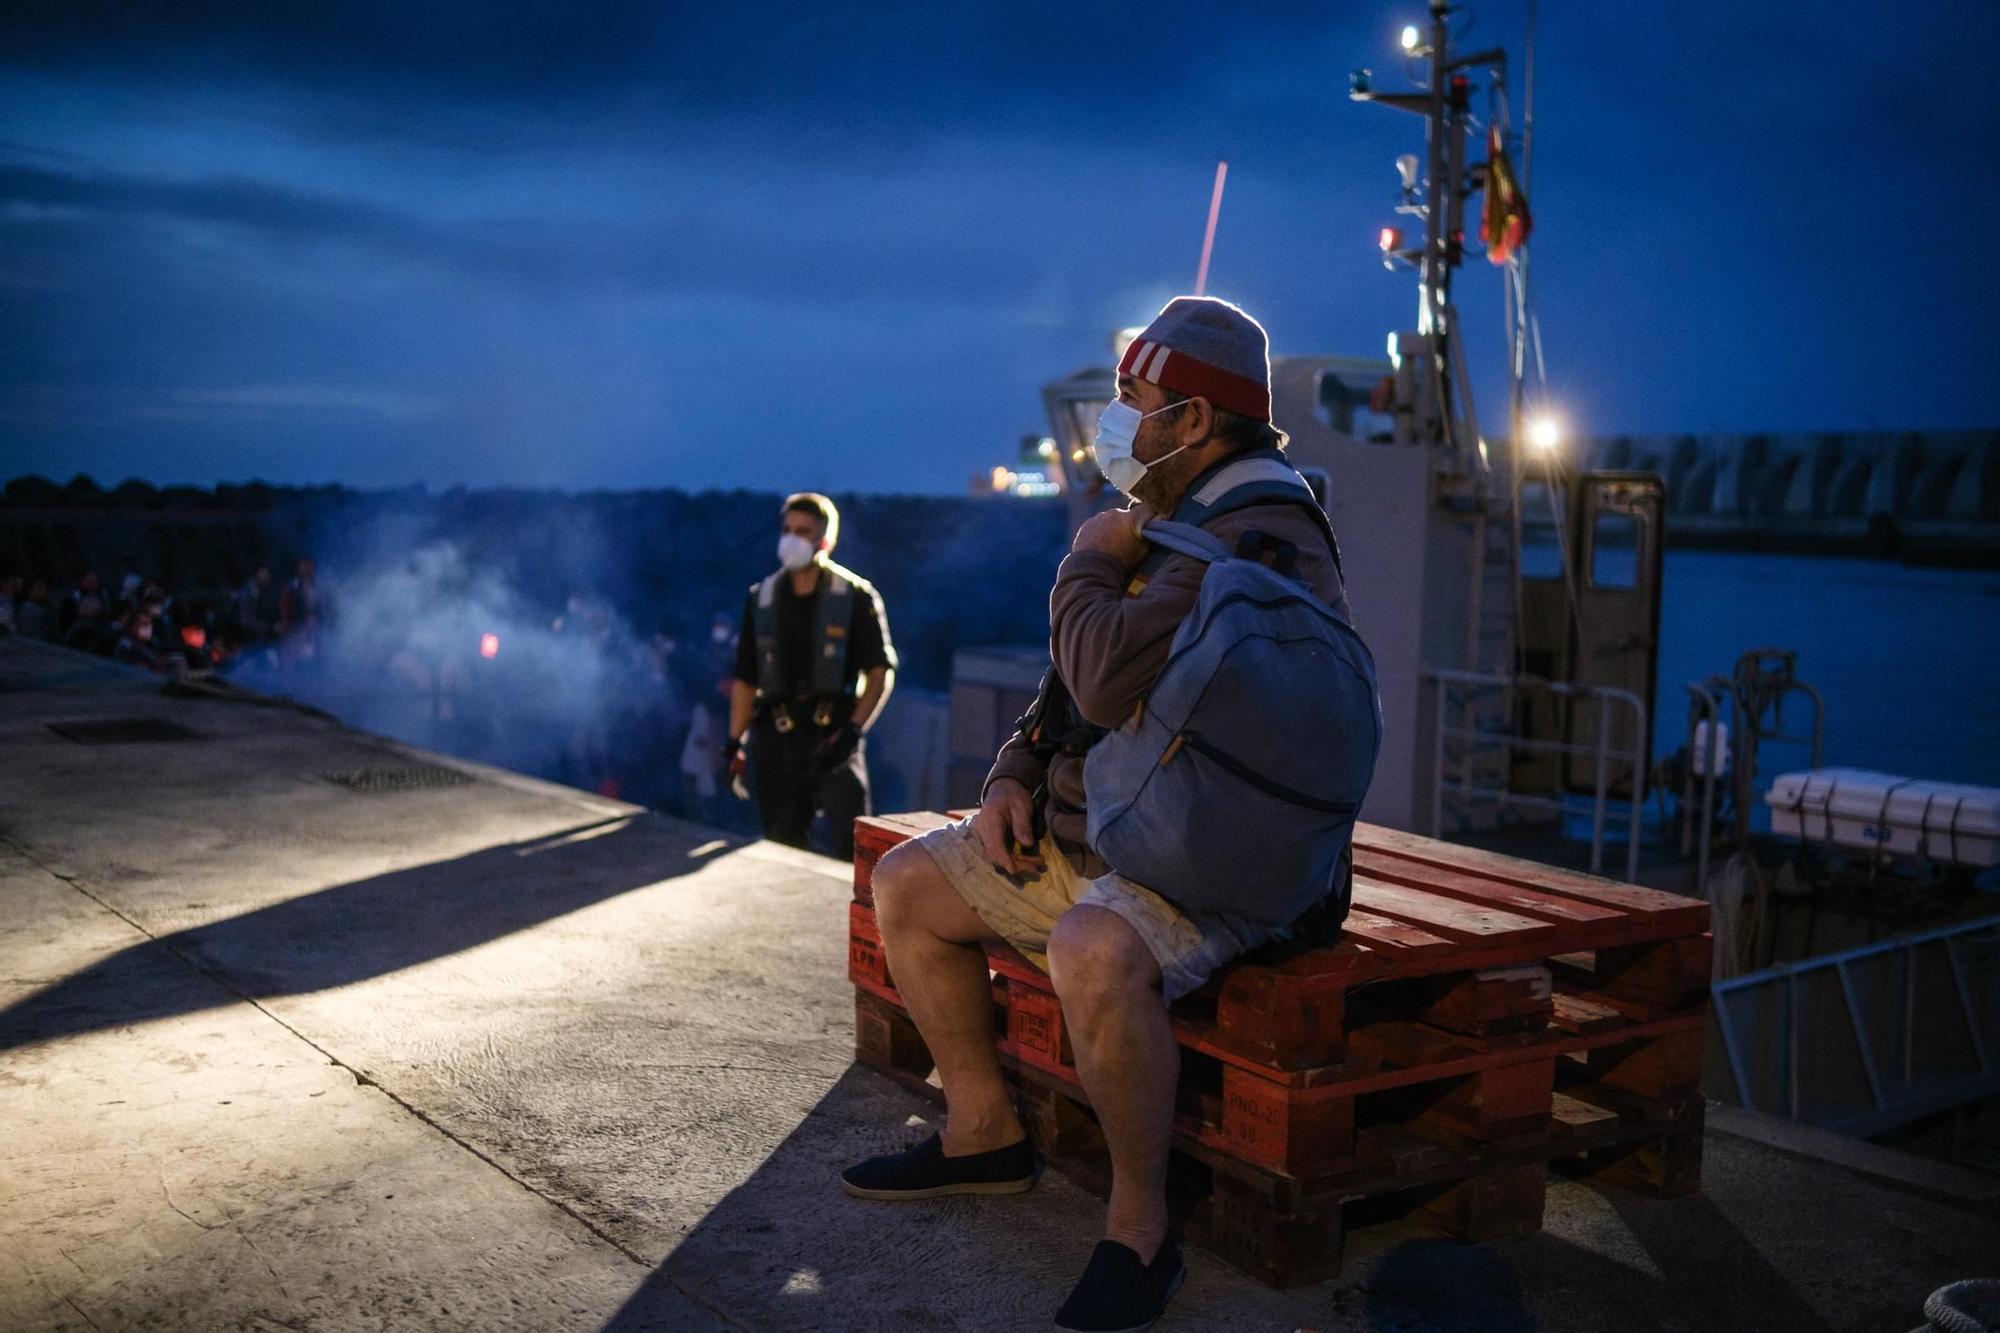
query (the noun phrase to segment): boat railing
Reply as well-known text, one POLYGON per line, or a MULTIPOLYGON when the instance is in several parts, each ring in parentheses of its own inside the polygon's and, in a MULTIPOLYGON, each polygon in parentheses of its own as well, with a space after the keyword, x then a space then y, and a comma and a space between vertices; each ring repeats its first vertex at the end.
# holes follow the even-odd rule
POLYGON ((1680 854, 1684 861, 1692 852, 1698 856, 1696 888, 1701 897, 1709 897, 1709 864, 1712 845, 1717 776, 1725 756, 1724 737, 1739 735, 1734 693, 1725 689, 1717 691, 1714 678, 1705 683, 1690 683, 1686 686, 1690 699, 1689 762, 1684 766, 1680 806, 1681 837, 1680 854), (1694 834, 1694 821, 1691 817, 1697 767, 1700 771, 1699 835, 1694 834), (1728 707, 1728 722, 1723 721, 1723 705, 1728 707), (1698 837, 1698 847, 1690 847, 1690 840, 1698 837), (1702 753, 1697 761, 1697 746, 1702 753))
POLYGON ((1726 778, 1735 806, 1733 827, 1728 831, 1739 844, 1749 836, 1751 803, 1766 744, 1809 745, 1813 769, 1824 765, 1825 705, 1821 693, 1811 684, 1791 678, 1789 670, 1774 678, 1746 672, 1746 663, 1774 655, 1770 649, 1743 655, 1734 676, 1713 675, 1686 684, 1690 708, 1679 804, 1680 855, 1698 859, 1696 885, 1700 896, 1709 897, 1709 863, 1715 840, 1716 785, 1726 778), (1794 695, 1802 696, 1813 707, 1811 733, 1786 732, 1782 726, 1782 703, 1794 695), (1694 799, 1697 784, 1702 790, 1698 807, 1694 799))
POLYGON ((1713 1011, 1738 1105, 1857 1136, 1879 1133, 2000 1091, 2000 915, 1982 917, 1713 982, 1713 1011))
POLYGON ((1512 790, 1506 769, 1482 779, 1470 757, 1477 746, 1505 750, 1510 757, 1517 753, 1585 756, 1593 759, 1590 872, 1601 874, 1614 758, 1625 760, 1632 790, 1627 813, 1626 880, 1637 879, 1642 803, 1638 796, 1647 770, 1643 739, 1648 735, 1646 704, 1633 692, 1621 688, 1555 681, 1524 674, 1502 674, 1435 668, 1425 674, 1436 685, 1431 794, 1431 829, 1434 836, 1444 836, 1446 797, 1488 802, 1499 808, 1567 814, 1572 805, 1561 797, 1512 790), (1472 715, 1477 697, 1501 691, 1507 717, 1514 717, 1513 700, 1520 693, 1541 692, 1596 712, 1592 743, 1537 738, 1479 726, 1472 715), (1612 712, 1615 708, 1631 711, 1630 749, 1613 744, 1612 712), (1463 742, 1455 772, 1448 763, 1450 741, 1463 742))

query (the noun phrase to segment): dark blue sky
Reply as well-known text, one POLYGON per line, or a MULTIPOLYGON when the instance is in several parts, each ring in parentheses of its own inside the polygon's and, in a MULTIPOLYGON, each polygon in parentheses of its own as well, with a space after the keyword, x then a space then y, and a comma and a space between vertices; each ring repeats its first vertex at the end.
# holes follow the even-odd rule
MULTIPOLYGON (((1420 3, 1102 6, 1072 4, 563 7, 485 3, 280 5, 198 5, 12 4, 0 20, 0 471, 158 480, 716 487, 955 491, 1040 424, 1040 384, 1104 356, 1108 334, 1191 284, 1215 159, 1232 163, 1210 286, 1263 318, 1279 351, 1375 355, 1415 308, 1411 279, 1380 269, 1373 234, 1392 219, 1394 154, 1419 148, 1415 119, 1346 101, 1346 71, 1367 63, 1383 87, 1401 83, 1395 33, 1420 3)), ((1646 5, 1542 0, 1534 159, 1535 277, 1552 382, 1564 414, 1591 433, 2000 425, 2000 379, 1988 368, 2000 285, 1994 254, 2000 7, 1990 2, 1646 5)), ((1461 279, 1489 412, 1498 406, 1498 277, 1476 258, 1461 279)), ((1468 41, 1521 48, 1523 1, 1479 6, 1468 41)))

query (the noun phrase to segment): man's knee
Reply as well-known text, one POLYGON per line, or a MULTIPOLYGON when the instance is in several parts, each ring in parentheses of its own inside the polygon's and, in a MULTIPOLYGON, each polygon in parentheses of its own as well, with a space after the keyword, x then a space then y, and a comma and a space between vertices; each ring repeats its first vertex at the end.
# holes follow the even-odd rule
POLYGON ((889 850, 877 864, 872 874, 871 885, 878 919, 885 933, 921 923, 939 887, 948 888, 934 862, 925 850, 907 841, 889 850))
POLYGON ((1096 997, 1120 993, 1157 992, 1161 981, 1159 966, 1138 932, 1115 911, 1085 905, 1071 908, 1057 922, 1050 935, 1048 953, 1052 982, 1059 996, 1066 1001, 1087 1002, 1096 997))

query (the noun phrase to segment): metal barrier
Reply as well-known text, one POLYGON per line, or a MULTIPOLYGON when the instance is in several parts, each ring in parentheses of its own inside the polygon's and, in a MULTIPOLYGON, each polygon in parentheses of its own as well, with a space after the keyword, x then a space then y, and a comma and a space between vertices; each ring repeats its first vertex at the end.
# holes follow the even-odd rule
POLYGON ((1442 836, 1446 794, 1488 800, 1500 806, 1566 814, 1569 804, 1560 798, 1514 792, 1507 786, 1505 773, 1491 785, 1477 782, 1468 759, 1456 779, 1447 778, 1446 741, 1450 739, 1526 752, 1596 756, 1590 872, 1601 873, 1612 753, 1610 710, 1615 703, 1633 710, 1632 746, 1628 757, 1633 790, 1628 816, 1626 880, 1637 878, 1642 801, 1639 794, 1647 769, 1643 738, 1648 734, 1646 705, 1636 694, 1623 689, 1565 683, 1526 675, 1487 674, 1449 669, 1432 669, 1425 673, 1437 686, 1432 782, 1431 830, 1434 836, 1442 836), (1453 693, 1474 688, 1504 690, 1510 718, 1515 691, 1543 691, 1559 698, 1593 701, 1597 710, 1594 745, 1532 739, 1509 732, 1484 731, 1476 726, 1451 726, 1449 712, 1453 693))
POLYGON ((1959 1104, 2000 1093, 2000 914, 1714 982, 1712 1007, 1739 1105, 1856 1136, 1879 1133, 1959 1104))

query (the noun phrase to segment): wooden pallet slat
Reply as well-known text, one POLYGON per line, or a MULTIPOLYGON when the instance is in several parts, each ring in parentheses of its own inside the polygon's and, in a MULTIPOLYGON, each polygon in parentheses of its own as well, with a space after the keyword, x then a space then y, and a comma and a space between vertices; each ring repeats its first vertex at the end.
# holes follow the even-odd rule
POLYGON ((1629 915, 1620 909, 1526 887, 1503 880, 1424 864, 1359 848, 1354 853, 1355 872, 1380 882, 1392 883, 1459 900, 1484 904, 1562 925, 1586 926, 1613 930, 1629 915))
POLYGON ((1640 919, 1661 936, 1697 933, 1708 926, 1708 905, 1702 901, 1525 860, 1364 823, 1357 823, 1353 839, 1357 849, 1389 855, 1402 860, 1447 871, 1465 871, 1524 887, 1617 909, 1640 919))
POLYGON ((1441 898, 1422 890, 1379 881, 1357 874, 1354 881, 1353 904, 1370 912, 1417 927, 1433 935, 1458 943, 1479 946, 1517 948, 1527 955, 1544 955, 1559 951, 1571 938, 1588 938, 1561 929, 1556 924, 1495 907, 1487 907, 1441 898))

